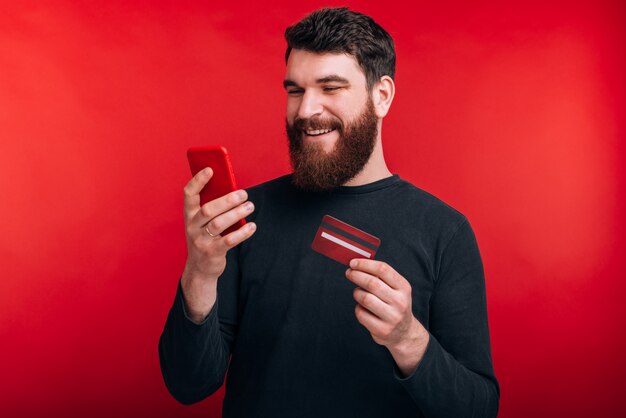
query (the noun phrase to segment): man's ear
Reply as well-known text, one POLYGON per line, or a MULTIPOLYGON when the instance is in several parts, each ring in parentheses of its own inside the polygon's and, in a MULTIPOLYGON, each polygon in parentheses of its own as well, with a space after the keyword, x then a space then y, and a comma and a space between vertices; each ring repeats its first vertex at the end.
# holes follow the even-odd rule
POLYGON ((393 79, 390 77, 385 75, 372 87, 372 99, 374 106, 375 112, 378 118, 383 118, 387 115, 395 94, 395 85, 393 79))

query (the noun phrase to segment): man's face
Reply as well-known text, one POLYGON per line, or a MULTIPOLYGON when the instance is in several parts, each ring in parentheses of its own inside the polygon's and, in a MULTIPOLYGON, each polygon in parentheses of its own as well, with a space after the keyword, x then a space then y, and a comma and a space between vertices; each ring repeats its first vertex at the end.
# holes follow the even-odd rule
POLYGON ((293 180, 296 185, 302 188, 316 191, 332 189, 345 183, 360 172, 369 159, 376 143, 378 120, 367 88, 365 75, 354 58, 345 54, 316 53, 300 50, 292 50, 288 61, 285 82, 288 97, 286 121, 291 161, 294 169, 293 180))

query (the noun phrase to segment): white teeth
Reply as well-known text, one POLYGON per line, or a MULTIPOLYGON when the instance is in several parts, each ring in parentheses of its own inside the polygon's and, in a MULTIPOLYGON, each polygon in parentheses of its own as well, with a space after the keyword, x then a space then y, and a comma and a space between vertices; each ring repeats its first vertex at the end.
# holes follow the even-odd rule
POLYGON ((324 134, 332 131, 332 129, 326 129, 322 130, 318 130, 310 131, 306 131, 307 135, 312 136, 314 136, 324 134))

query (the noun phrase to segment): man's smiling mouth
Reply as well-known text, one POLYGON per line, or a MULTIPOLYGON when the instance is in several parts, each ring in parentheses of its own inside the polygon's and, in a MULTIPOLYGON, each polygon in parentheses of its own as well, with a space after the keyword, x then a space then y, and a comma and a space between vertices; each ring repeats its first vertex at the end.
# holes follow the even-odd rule
POLYGON ((327 129, 309 130, 305 130, 305 134, 309 136, 319 136, 333 131, 335 129, 329 129, 331 128, 327 129))

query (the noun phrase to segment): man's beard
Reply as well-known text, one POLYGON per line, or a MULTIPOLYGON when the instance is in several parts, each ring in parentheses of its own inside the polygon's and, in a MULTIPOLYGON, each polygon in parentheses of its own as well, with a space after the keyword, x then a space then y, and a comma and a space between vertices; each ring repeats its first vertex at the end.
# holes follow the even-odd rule
POLYGON ((344 125, 337 118, 323 119, 318 118, 308 119, 295 118, 293 125, 286 123, 286 128, 289 145, 290 158, 293 169, 292 181, 294 185, 302 189, 312 191, 326 191, 341 186, 356 176, 363 168, 368 161, 373 151, 377 137, 377 118, 372 100, 368 98, 365 109, 357 119, 344 125), (332 151, 327 153, 323 148, 322 144, 303 140, 304 130, 335 129, 339 135, 332 151))

